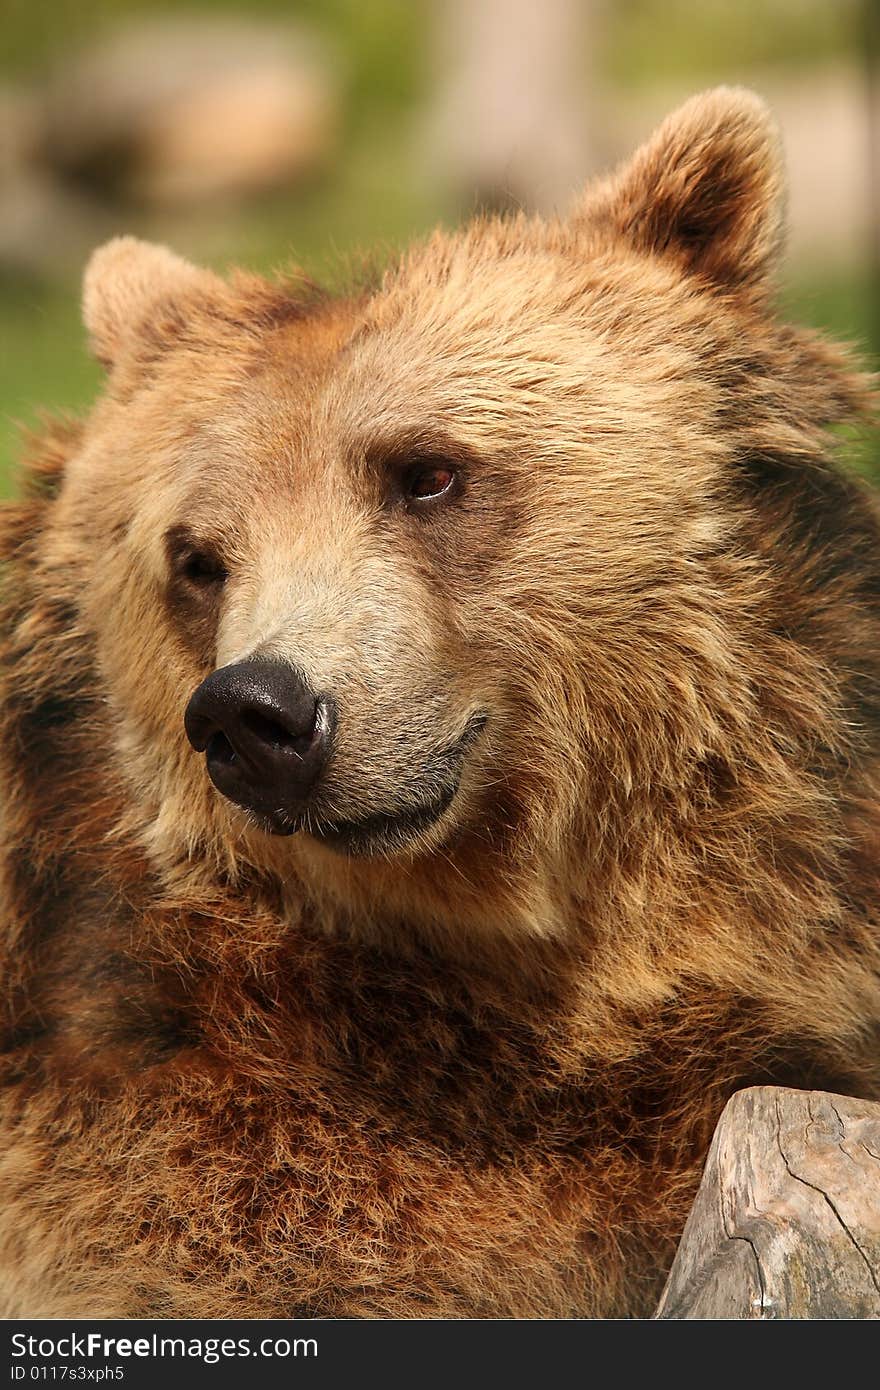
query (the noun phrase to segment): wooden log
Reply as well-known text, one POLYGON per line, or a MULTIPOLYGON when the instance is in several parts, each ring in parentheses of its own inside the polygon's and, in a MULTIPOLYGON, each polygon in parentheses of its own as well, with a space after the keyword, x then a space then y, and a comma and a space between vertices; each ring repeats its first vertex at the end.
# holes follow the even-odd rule
POLYGON ((880 1104, 826 1093, 757 1086, 734 1095, 725 1108, 714 1135, 701 1184, 656 1314, 657 1318, 880 1318, 880 1104))

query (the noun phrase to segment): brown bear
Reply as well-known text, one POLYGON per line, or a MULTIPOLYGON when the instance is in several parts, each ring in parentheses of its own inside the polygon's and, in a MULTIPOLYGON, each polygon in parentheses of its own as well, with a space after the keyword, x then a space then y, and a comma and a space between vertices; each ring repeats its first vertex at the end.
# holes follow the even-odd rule
POLYGON ((83 314, 108 387, 84 425, 49 428, 31 450, 22 500, 5 508, 2 637, 3 895, 0 1132, 0 1301, 7 1316, 645 1315, 655 1308, 722 1104, 738 1087, 764 1082, 879 1094, 880 530, 870 497, 834 463, 842 423, 870 410, 869 388, 842 350, 776 319, 772 288, 784 189, 773 122, 753 95, 723 88, 687 103, 619 173, 589 188, 566 221, 486 218, 410 250, 381 280, 332 298, 297 277, 281 285, 238 274, 228 283, 161 248, 123 238, 97 251, 86 275, 83 314))

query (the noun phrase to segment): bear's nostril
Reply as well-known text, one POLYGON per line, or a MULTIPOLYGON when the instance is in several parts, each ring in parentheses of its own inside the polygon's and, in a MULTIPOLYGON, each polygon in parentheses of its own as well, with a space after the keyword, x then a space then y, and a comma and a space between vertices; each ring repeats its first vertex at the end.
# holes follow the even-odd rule
POLYGON ((254 710, 247 710, 240 716, 240 724, 251 734, 261 742, 276 748, 287 748, 299 753, 306 752, 312 740, 314 729, 314 722, 309 730, 298 734, 293 733, 282 724, 254 710))
POLYGON ((209 759, 215 763, 224 763, 230 765, 237 760, 236 751, 224 733, 217 731, 209 740, 206 751, 209 759))

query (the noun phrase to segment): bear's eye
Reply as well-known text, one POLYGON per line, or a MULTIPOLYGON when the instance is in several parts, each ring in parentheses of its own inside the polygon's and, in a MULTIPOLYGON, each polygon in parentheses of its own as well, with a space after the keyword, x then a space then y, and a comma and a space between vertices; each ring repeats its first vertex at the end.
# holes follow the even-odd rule
POLYGON ((456 482, 457 474, 455 468, 450 464, 443 462, 418 463, 406 470, 402 480, 402 489, 405 500, 411 504, 418 505, 435 502, 449 495, 452 491, 456 482))
POLYGON ((227 577, 227 572, 221 561, 213 554, 205 550, 191 549, 181 555, 179 563, 179 573, 187 582, 196 587, 205 587, 223 584, 227 577))
POLYGON ((182 593, 197 591, 208 592, 221 587, 227 578, 227 570, 214 545, 196 536, 185 526, 174 526, 165 534, 166 555, 171 577, 176 589, 182 593))

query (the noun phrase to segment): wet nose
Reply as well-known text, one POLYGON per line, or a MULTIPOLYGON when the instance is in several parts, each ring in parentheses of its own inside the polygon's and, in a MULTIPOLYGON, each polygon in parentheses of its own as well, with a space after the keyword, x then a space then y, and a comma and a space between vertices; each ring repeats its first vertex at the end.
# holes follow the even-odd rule
POLYGON ((330 754, 334 729, 332 700, 315 694, 298 671, 276 660, 258 658, 223 667, 213 673, 194 692, 185 711, 184 725, 193 748, 206 754, 207 771, 217 789, 232 801, 264 819, 276 833, 292 833, 330 754))

